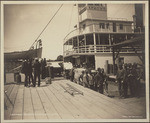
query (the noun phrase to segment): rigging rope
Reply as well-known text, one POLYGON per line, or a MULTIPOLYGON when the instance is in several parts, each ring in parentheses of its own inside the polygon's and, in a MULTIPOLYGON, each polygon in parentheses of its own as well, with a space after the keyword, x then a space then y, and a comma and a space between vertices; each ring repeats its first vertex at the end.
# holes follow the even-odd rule
MULTIPOLYGON (((34 44, 42 34, 50 23, 58 12, 63 5, 62 3, 61 5, 53 16, 50 20, 46 25, 39 35, 38 36, 34 42, 29 49, 30 50, 34 44)), ((15 70, 21 67, 23 65, 21 65, 15 68, 10 70, 11 71, 15 70)), ((27 55, 28 52, 27 51, 24 55, 24 56, 27 55)))
POLYGON ((70 27, 72 19, 73 8, 74 6, 73 4, 71 11, 71 15, 69 23, 68 33, 70 31, 70 27))
POLYGON ((62 3, 61 5, 53 16, 50 20, 46 25, 39 35, 38 36, 34 42, 31 46, 30 49, 31 49, 34 44, 42 34, 50 23, 58 12, 63 5, 62 3))

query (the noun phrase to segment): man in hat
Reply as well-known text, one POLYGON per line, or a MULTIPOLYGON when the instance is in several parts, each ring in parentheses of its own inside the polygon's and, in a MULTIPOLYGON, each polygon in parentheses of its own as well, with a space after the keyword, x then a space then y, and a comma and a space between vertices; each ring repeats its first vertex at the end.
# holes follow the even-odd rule
POLYGON ((41 69, 41 64, 40 64, 38 59, 35 59, 35 62, 33 66, 34 70, 34 85, 33 85, 35 88, 36 84, 36 78, 38 78, 38 88, 40 85, 40 75, 41 71, 40 67, 41 69))
POLYGON ((119 68, 117 74, 116 79, 118 83, 118 89, 120 97, 121 99, 123 95, 121 94, 123 94, 122 90, 123 92, 122 88, 123 89, 122 85, 123 81, 124 74, 122 65, 119 65, 119 68))
POLYGON ((127 64, 123 64, 123 72, 122 70, 123 74, 123 78, 122 83, 123 81, 122 87, 123 85, 122 97, 125 98, 127 97, 128 87, 128 77, 129 71, 127 69, 127 64))
POLYGON ((84 75, 83 78, 83 86, 85 87, 89 87, 89 81, 88 70, 86 70, 84 75))
POLYGON ((99 93, 103 94, 103 76, 101 72, 101 69, 99 67, 97 71, 99 72, 95 75, 95 80, 94 78, 95 82, 95 87, 97 85, 96 89, 97 87, 99 92, 99 93))
POLYGON ((27 88, 28 84, 28 65, 26 60, 24 60, 22 66, 21 72, 25 75, 25 81, 24 86, 26 86, 27 88))

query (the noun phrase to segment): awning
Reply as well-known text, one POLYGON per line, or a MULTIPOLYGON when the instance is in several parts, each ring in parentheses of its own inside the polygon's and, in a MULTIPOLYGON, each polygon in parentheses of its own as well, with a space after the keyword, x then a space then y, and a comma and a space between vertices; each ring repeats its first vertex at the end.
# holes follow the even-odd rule
POLYGON ((117 48, 118 47, 128 46, 130 44, 142 44, 145 40, 145 38, 143 34, 142 36, 136 37, 129 40, 127 40, 123 42, 112 45, 111 46, 107 46, 107 48, 113 47, 117 48))

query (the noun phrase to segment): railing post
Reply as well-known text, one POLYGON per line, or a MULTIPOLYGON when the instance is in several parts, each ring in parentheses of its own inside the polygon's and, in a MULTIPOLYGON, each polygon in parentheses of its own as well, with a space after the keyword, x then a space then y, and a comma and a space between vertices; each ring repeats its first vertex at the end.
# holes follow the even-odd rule
MULTIPOLYGON (((109 44, 111 47, 111 37, 109 33, 109 44)), ((109 48, 110 53, 111 52, 111 48, 109 48)))
POLYGON ((94 53, 96 53, 96 35, 94 31, 93 35, 94 41, 94 53))
POLYGON ((85 54, 86 52, 86 35, 84 33, 84 40, 85 38, 84 46, 85 54))
POLYGON ((78 54, 79 52, 79 36, 77 36, 77 40, 78 48, 78 54))

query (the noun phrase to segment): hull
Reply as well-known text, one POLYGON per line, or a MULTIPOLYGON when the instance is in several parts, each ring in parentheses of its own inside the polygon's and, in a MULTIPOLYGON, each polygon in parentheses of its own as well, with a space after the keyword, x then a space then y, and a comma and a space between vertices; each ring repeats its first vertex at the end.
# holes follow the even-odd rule
POLYGON ((34 49, 26 51, 18 52, 4 53, 4 60, 6 61, 10 61, 24 59, 30 59, 37 58, 41 58, 42 52, 42 48, 38 48, 40 49, 34 49))

